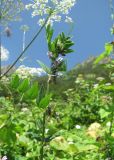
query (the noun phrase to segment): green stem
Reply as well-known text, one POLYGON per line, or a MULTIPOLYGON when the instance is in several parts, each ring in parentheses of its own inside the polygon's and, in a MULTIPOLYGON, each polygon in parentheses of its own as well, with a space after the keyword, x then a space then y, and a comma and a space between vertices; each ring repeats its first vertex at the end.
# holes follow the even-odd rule
POLYGON ((43 115, 43 119, 42 130, 42 140, 41 145, 40 156, 40 160, 43 160, 44 155, 44 151, 45 137, 45 125, 46 113, 44 111, 43 115))
POLYGON ((111 124, 109 130, 109 134, 111 135, 112 134, 112 130, 114 117, 114 112, 112 112, 111 115, 111 124))
MULTIPOLYGON (((45 138, 45 134, 46 120, 46 112, 45 110, 43 114, 42 127, 42 139, 40 153, 40 160, 43 160, 44 156, 44 152, 45 138)), ((47 85, 46 94, 48 94, 49 93, 49 89, 50 85, 48 81, 47 80, 47 85)))
MULTIPOLYGON (((1 66, 2 68, 1 61, 1 44, 0 47, 0 78, 1 76, 1 72, 2 74, 1 69, 2 71, 1 66)), ((0 39, 0 44, 1 42, 1 37, 0 39)))

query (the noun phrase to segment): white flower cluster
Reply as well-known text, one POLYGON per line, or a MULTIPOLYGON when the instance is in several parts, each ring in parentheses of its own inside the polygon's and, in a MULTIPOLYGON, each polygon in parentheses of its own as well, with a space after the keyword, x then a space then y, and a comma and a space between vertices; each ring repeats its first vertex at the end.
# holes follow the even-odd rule
POLYGON ((1 61, 7 61, 9 56, 9 51, 1 45, 0 48, 0 57, 1 61))
POLYGON ((4 157, 0 158, 0 160, 8 160, 7 157, 8 156, 2 156, 4 157))
POLYGON ((29 9, 33 9, 32 16, 32 17, 37 16, 42 16, 42 17, 40 20, 39 18, 38 24, 42 26, 45 20, 45 18, 44 17, 50 13, 50 11, 54 11, 53 12, 48 21, 47 24, 49 24, 53 25, 54 20, 55 21, 60 22, 62 18, 62 15, 67 15, 65 19, 65 22, 70 23, 72 23, 73 22, 71 17, 68 16, 69 12, 74 5, 76 4, 76 0, 33 0, 33 3, 31 3, 27 5, 26 4, 26 9, 29 10, 29 9))
POLYGON ((23 78, 28 78, 38 76, 42 76, 40 75, 45 74, 45 71, 41 68, 25 67, 27 66, 22 65, 16 70, 16 74, 18 74, 20 78, 25 79, 23 78))

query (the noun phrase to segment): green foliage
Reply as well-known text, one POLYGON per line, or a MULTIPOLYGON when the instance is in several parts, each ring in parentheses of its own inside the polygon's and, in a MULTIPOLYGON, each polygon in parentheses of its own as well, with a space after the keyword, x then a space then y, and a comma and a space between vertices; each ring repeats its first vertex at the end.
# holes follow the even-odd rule
POLYGON ((55 60, 59 55, 59 54, 63 56, 64 56, 69 53, 73 52, 73 50, 69 48, 75 44, 71 41, 71 37, 67 36, 65 36, 65 35, 62 31, 61 35, 60 33, 52 42, 52 38, 54 30, 52 29, 50 25, 48 25, 46 29, 46 35, 48 46, 49 51, 52 52, 53 55, 52 60, 55 60))
POLYGON ((99 63, 99 62, 110 55, 113 49, 113 45, 109 43, 106 43, 105 46, 105 51, 99 56, 98 57, 95 61, 95 64, 99 63))
POLYGON ((46 108, 48 105, 50 101, 51 95, 52 94, 47 94, 49 95, 44 95, 46 96, 42 98, 39 104, 39 107, 42 108, 46 108))
POLYGON ((37 98, 38 94, 38 84, 36 83, 34 84, 25 92, 23 97, 26 99, 31 100, 33 100, 37 98))
MULTIPOLYGON (((107 71, 107 76, 104 75, 99 77, 98 70, 90 70, 84 74, 80 71, 84 68, 82 68, 66 74, 62 80, 58 78, 58 85, 54 85, 46 86, 47 81, 45 81, 45 77, 41 77, 41 81, 37 81, 32 79, 21 79, 16 75, 12 75, 12 77, 1 79, 0 86, 1 97, 0 98, 0 153, 1 157, 5 155, 10 159, 14 160, 19 159, 21 160, 40 159, 42 154, 43 159, 48 160, 68 160, 73 160, 71 159, 80 160, 95 160, 114 159, 114 89, 114 82, 113 75, 114 71, 113 60, 109 60, 111 61, 104 64, 96 66, 101 70, 103 69, 107 71), (69 83, 72 77, 71 87, 69 88, 70 85, 65 83, 69 83), (93 75, 94 71, 96 71, 94 77, 93 75), (75 71, 77 76, 74 76, 75 71), (43 147, 43 153, 41 152, 43 147), (89 74, 87 77, 87 73, 89 74), (63 87, 61 90, 61 86, 63 87)), ((88 66, 88 63, 85 63, 82 67, 88 66)), ((94 61, 93 60, 91 65, 92 65, 94 61)))
MULTIPOLYGON (((70 53, 74 51, 70 47, 74 45, 73 41, 71 41, 71 37, 65 35, 63 32, 56 37, 56 38, 52 40, 53 35, 54 31, 49 24, 46 28, 46 35, 48 47, 48 56, 51 62, 50 73, 51 76, 50 77, 49 82, 53 82, 51 83, 56 84, 56 80, 57 78, 58 72, 66 72, 67 66, 67 64, 65 60, 61 57, 59 56, 65 56, 70 53)), ((44 64, 43 67, 44 69, 44 64)), ((45 68, 47 68, 46 66, 45 68)))

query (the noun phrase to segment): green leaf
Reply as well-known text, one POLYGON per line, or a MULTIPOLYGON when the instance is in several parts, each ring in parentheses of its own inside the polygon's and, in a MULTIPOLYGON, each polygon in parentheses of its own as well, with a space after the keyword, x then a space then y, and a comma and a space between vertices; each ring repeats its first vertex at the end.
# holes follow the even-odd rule
POLYGON ((99 113, 102 119, 103 118, 108 117, 108 116, 110 113, 105 110, 101 108, 99 112, 99 113))
POLYGON ((18 140, 19 144, 24 147, 26 147, 28 145, 29 141, 29 139, 23 135, 19 137, 18 140))
POLYGON ((58 67, 58 71, 61 71, 66 72, 67 70, 67 61, 65 59, 61 64, 59 68, 58 67))
POLYGON ((66 43, 65 45, 65 49, 67 49, 74 45, 74 43, 72 42, 70 43, 66 43))
POLYGON ((41 100, 45 95, 46 91, 45 87, 42 85, 41 87, 40 85, 39 92, 39 93, 36 101, 37 103, 38 106, 41 100))
POLYGON ((70 49, 68 49, 63 52, 67 54, 73 52, 75 51, 71 49, 70 49))
POLYGON ((56 42, 55 41, 51 43, 51 52, 54 53, 56 52, 56 42))
POLYGON ((29 83, 30 85, 29 79, 24 79, 17 89, 19 89, 17 90, 23 93, 29 88, 29 83))
POLYGON ((45 64, 38 60, 37 61, 39 64, 47 74, 50 74, 51 72, 50 68, 45 65, 45 64))
POLYGON ((11 87, 13 88, 17 88, 19 86, 20 82, 19 76, 17 75, 16 75, 12 78, 11 83, 11 87))
POLYGON ((16 140, 16 136, 15 129, 13 125, 14 124, 10 124, 10 126, 2 127, 4 128, 0 129, 0 142, 6 143, 6 144, 10 143, 14 143, 16 140))
POLYGON ((23 97, 24 98, 26 99, 26 97, 29 101, 29 99, 32 100, 36 98, 37 98, 39 89, 38 88, 38 83, 34 83, 30 89, 26 91, 23 97))
POLYGON ((74 155, 75 153, 79 152, 79 151, 75 144, 68 144, 68 146, 66 150, 70 155, 74 155))
POLYGON ((106 57, 110 55, 113 49, 113 45, 108 43, 109 44, 105 44, 105 50, 101 55, 97 57, 94 63, 95 64, 97 64, 98 63, 106 57))
POLYGON ((74 144, 70 144, 63 138, 65 137, 59 136, 61 137, 57 137, 50 142, 50 146, 56 149, 56 150, 60 150, 70 154, 71 155, 75 154, 75 153, 79 152, 79 151, 75 144, 73 143, 74 144))
POLYGON ((60 136, 58 137, 57 137, 50 142, 50 146, 56 149, 57 150, 61 150, 66 151, 68 146, 68 144, 66 140, 65 141, 64 137, 60 136))
POLYGON ((114 112, 114 105, 112 105, 114 104, 110 105, 108 109, 106 110, 111 113, 114 112))
POLYGON ((48 106, 52 95, 50 94, 46 95, 45 96, 45 97, 41 99, 40 104, 39 102, 39 107, 42 108, 46 108, 48 106))
POLYGON ((54 30, 52 29, 50 25, 49 24, 46 28, 46 35, 48 46, 49 51, 51 48, 51 41, 53 34, 54 30))
POLYGON ((103 90, 104 89, 107 91, 112 92, 110 91, 114 92, 114 86, 112 85, 108 86, 103 86, 103 90))

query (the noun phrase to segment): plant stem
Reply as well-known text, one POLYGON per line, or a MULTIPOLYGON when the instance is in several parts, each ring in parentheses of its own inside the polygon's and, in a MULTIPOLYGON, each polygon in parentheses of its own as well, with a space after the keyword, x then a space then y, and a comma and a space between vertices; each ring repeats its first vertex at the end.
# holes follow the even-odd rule
POLYGON ((112 134, 112 130, 114 117, 114 112, 112 112, 111 115, 111 124, 109 130, 109 134, 111 135, 112 134))
POLYGON ((44 155, 44 151, 45 137, 45 122, 46 116, 46 112, 43 113, 43 117, 42 130, 42 140, 41 145, 40 156, 40 160, 43 160, 44 155))
POLYGON ((6 75, 7 75, 7 74, 15 65, 23 55, 25 52, 31 45, 41 32, 43 28, 44 28, 48 21, 52 13, 49 14, 49 15, 42 26, 39 30, 35 35, 31 41, 30 42, 20 54, 10 67, 9 67, 7 71, 1 75, 0 74, 0 79, 6 75))
POLYGON ((25 48, 25 34, 26 32, 24 30, 23 35, 23 52, 25 48))
POLYGON ((0 78, 1 76, 1 37, 0 39, 0 78))

